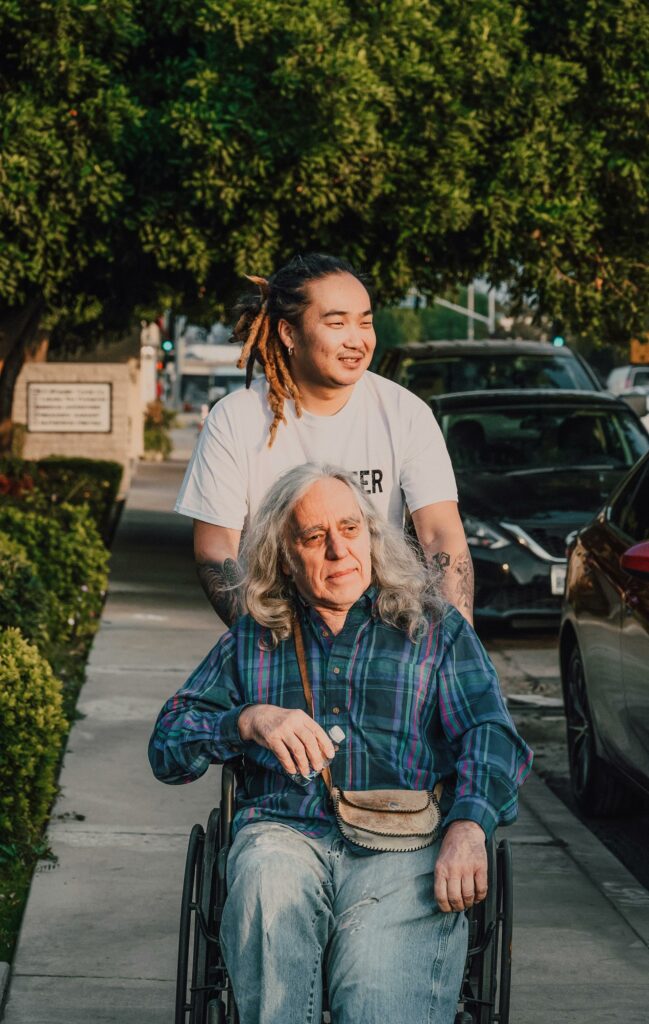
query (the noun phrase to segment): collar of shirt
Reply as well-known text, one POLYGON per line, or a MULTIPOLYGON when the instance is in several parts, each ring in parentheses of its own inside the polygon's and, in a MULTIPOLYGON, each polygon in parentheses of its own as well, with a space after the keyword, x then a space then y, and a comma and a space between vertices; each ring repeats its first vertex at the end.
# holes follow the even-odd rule
MULTIPOLYGON (((311 629, 321 647, 329 651, 336 637, 318 611, 306 601, 296 589, 296 603, 303 624, 311 629)), ((361 623, 371 618, 376 620, 378 616, 376 605, 378 597, 378 588, 374 585, 370 585, 348 612, 341 634, 349 627, 357 628, 361 623)))

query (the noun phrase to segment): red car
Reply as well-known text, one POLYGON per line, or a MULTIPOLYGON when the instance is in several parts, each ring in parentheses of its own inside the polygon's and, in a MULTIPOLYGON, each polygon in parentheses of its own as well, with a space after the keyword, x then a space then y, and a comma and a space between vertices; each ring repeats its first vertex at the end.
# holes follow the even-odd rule
POLYGON ((579 532, 570 553, 560 635, 560 654, 572 788, 578 804, 586 813, 601 816, 643 809, 638 794, 649 797, 649 455, 644 456, 628 474, 595 519, 579 532))

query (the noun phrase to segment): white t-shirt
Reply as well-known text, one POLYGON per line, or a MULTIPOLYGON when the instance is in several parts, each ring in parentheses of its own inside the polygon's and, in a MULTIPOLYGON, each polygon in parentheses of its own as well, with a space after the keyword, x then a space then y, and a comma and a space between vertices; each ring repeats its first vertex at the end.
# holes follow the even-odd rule
POLYGON ((404 500, 411 512, 435 502, 458 499, 455 478, 442 433, 428 405, 403 387, 367 371, 357 382, 346 405, 332 416, 318 416, 305 411, 297 418, 293 401, 285 400, 284 411, 288 423, 280 423, 272 448, 268 448, 269 428, 273 417, 267 401, 268 386, 264 377, 254 381, 249 390, 240 390, 218 401, 205 421, 178 495, 175 511, 198 520, 233 529, 242 529, 247 516, 254 514, 270 486, 287 470, 307 462, 328 463, 353 472, 364 492, 368 494, 381 512, 398 527, 403 525, 404 500))

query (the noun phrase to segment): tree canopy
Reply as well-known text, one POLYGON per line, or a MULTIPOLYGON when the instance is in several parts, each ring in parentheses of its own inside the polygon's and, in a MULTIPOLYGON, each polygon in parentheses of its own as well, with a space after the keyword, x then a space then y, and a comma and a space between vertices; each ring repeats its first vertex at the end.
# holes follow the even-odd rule
MULTIPOLYGON (((476 0, 467 5, 445 0, 68 0, 0 0, 0 329, 6 350, 18 350, 39 318, 58 328, 87 323, 100 329, 125 324, 135 309, 171 302, 222 313, 245 273, 266 273, 296 251, 314 247, 343 254, 371 273, 381 301, 397 298, 413 285, 429 294, 478 274, 509 286, 541 311, 562 319, 571 332, 622 343, 647 328, 648 243, 649 10, 643 0, 476 0)), ((7 364, 0 380, 0 419, 6 415, 7 364)))

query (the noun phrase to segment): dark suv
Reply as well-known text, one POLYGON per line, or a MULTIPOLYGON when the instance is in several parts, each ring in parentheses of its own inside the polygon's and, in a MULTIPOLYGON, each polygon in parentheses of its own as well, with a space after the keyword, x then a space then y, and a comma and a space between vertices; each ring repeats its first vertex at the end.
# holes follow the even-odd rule
POLYGON ((438 395, 458 392, 526 388, 602 391, 603 387, 594 372, 580 356, 567 348, 540 342, 486 340, 482 341, 437 341, 408 344, 385 351, 375 366, 378 373, 404 386, 426 401, 438 395))

